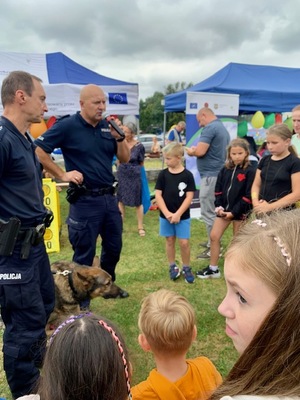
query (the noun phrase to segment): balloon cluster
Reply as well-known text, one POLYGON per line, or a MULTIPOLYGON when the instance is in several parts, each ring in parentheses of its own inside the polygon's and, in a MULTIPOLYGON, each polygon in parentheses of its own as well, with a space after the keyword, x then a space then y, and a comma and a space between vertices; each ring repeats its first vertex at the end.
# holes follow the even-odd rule
MULTIPOLYGON (((282 114, 278 113, 273 113, 267 114, 265 117, 264 115, 261 111, 257 111, 253 116, 251 120, 251 124, 253 128, 257 129, 261 129, 262 128, 267 129, 271 126, 275 124, 279 124, 283 122, 282 118, 282 114)), ((238 124, 238 135, 239 137, 243 137, 247 135, 248 129, 248 125, 247 121, 243 121, 238 124)), ((292 117, 288 117, 284 122, 288 126, 291 131, 293 131, 292 117)))
POLYGON ((36 139, 36 138, 40 136, 56 122, 56 117, 53 116, 49 118, 49 119, 46 124, 45 120, 41 120, 41 122, 39 123, 32 123, 29 129, 29 131, 32 137, 36 139))

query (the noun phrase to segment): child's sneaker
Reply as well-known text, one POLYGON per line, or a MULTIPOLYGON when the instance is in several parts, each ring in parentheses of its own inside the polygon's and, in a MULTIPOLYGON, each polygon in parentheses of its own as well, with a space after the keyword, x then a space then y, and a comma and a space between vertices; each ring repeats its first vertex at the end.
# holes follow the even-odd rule
POLYGON ((177 265, 175 264, 171 266, 170 267, 169 272, 170 278, 171 280, 175 280, 180 277, 180 271, 177 265))
MULTIPOLYGON (((210 259, 211 255, 211 253, 210 248, 208 248, 205 250, 197 256, 197 259, 210 259)), ((221 247, 220 250, 219 257, 222 257, 223 254, 222 253, 223 247, 221 247)))
POLYGON ((208 241, 204 242, 200 242, 199 244, 199 248, 200 247, 208 248, 209 250, 210 246, 210 245, 208 241))
POLYGON ((209 266, 207 267, 202 270, 198 270, 200 271, 196 272, 197 277, 201 279, 216 278, 220 278, 221 276, 221 274, 218 268, 216 271, 212 270, 209 266))
POLYGON ((210 248, 207 248, 207 249, 203 251, 203 252, 198 255, 197 254, 197 259, 210 259, 211 254, 210 252, 210 248))
POLYGON ((185 277, 185 281, 188 283, 194 283, 195 278, 190 267, 185 266, 184 268, 183 266, 182 273, 185 277))

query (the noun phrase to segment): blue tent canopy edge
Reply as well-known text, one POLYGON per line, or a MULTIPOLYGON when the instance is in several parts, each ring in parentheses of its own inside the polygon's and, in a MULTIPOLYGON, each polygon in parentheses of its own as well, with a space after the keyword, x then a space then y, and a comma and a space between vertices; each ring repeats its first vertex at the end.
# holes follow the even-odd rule
POLYGON ((77 63, 59 51, 55 53, 46 53, 47 66, 49 82, 51 84, 57 84, 69 82, 74 84, 83 85, 88 84, 92 82, 97 85, 138 85, 135 83, 131 83, 118 80, 106 77, 95 72, 77 63), (64 68, 58 68, 58 66, 62 66, 63 64, 64 68))
POLYGON ((186 91, 199 92, 240 94, 240 112, 254 112, 259 110, 265 112, 289 112, 295 105, 300 104, 300 91, 298 87, 298 82, 300 82, 300 68, 294 68, 246 64, 234 63, 230 63, 208 78, 193 86, 183 91, 165 96, 165 112, 174 112, 185 111, 186 107, 186 91))

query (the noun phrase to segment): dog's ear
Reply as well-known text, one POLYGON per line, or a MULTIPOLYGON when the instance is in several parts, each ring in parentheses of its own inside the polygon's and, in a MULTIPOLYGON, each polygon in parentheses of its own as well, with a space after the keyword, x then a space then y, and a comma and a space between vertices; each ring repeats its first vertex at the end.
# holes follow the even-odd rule
POLYGON ((100 260, 98 256, 95 256, 93 260, 92 266, 95 267, 99 267, 100 269, 100 260))
POLYGON ((84 269, 79 270, 81 271, 77 271, 77 276, 80 280, 84 281, 88 281, 89 277, 89 275, 85 272, 88 272, 84 269))
POLYGON ((93 277, 88 274, 87 274, 85 270, 81 270, 83 271, 78 271, 77 274, 78 279, 81 280, 83 287, 87 288, 86 289, 86 290, 91 287, 93 281, 93 277), (82 273, 83 272, 85 273, 82 273))

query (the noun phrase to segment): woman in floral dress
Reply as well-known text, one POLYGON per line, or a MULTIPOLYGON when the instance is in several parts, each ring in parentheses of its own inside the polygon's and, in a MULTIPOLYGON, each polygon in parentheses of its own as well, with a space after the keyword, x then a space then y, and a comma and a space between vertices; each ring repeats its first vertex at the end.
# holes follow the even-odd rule
POLYGON ((129 122, 122 126, 125 136, 127 142, 131 152, 131 156, 128 163, 121 163, 118 168, 118 198, 120 211, 124 221, 125 215, 125 206, 135 207, 137 216, 138 232, 140 236, 145 236, 145 232, 143 224, 143 217, 142 192, 141 169, 144 162, 145 153, 145 149, 143 145, 135 139, 137 132, 137 126, 131 122, 129 122))

